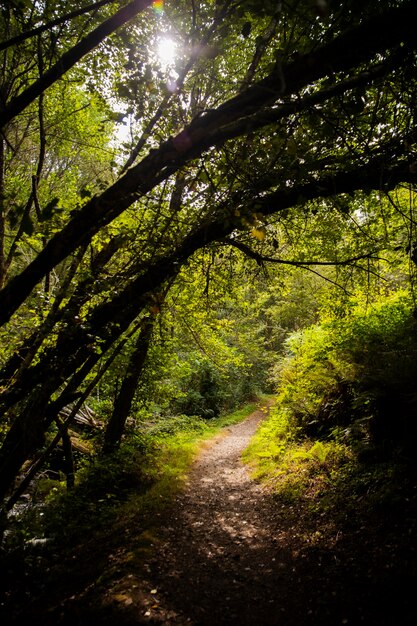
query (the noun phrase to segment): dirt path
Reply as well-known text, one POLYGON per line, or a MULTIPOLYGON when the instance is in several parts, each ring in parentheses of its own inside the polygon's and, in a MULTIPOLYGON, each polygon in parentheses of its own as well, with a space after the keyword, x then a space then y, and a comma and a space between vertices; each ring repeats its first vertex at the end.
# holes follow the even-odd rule
POLYGON ((260 409, 243 422, 231 427, 202 452, 191 472, 186 490, 177 500, 168 525, 161 529, 161 540, 155 557, 149 564, 150 575, 155 584, 159 603, 153 616, 155 620, 162 611, 171 624, 279 624, 285 612, 278 591, 288 568, 288 556, 285 549, 279 548, 280 532, 278 521, 273 517, 269 498, 264 498, 260 487, 250 479, 248 471, 241 461, 241 457, 264 414, 260 409))
POLYGON ((363 624, 370 626, 410 626, 415 624, 414 595, 407 592, 411 582, 406 570, 390 571, 387 559, 390 553, 379 550, 378 541, 387 542, 383 535, 379 538, 377 526, 366 529, 362 524, 348 533, 325 517, 312 520, 309 512, 274 499, 273 495, 253 481, 240 457, 265 414, 260 409, 243 422, 229 428, 203 451, 192 468, 186 489, 178 498, 161 525, 153 556, 146 565, 147 594, 143 595, 139 618, 153 624, 207 626, 359 626, 363 624))

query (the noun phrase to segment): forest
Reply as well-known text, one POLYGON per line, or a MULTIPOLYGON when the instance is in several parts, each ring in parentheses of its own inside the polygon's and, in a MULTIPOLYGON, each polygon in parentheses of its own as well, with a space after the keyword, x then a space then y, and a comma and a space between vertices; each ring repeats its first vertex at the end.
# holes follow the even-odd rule
MULTIPOLYGON (((412 0, 0 0, 0 616, 3 610, 8 623, 414 625, 413 586, 417 582, 417 107, 415 8, 412 0), (216 572, 204 583, 207 594, 183 589, 175 574, 172 548, 161 549, 172 585, 163 583, 161 563, 155 581, 147 570, 175 500, 194 490, 199 495, 204 481, 223 482, 212 443, 246 437, 232 470, 243 463, 250 481, 238 475, 248 499, 232 514, 254 525, 222 586, 237 585, 219 615, 203 596, 210 594, 216 572), (250 610, 244 611, 244 597, 256 577, 249 556, 259 535, 283 536, 280 556, 271 556, 276 543, 260 545, 254 563, 272 557, 271 574, 250 610), (189 470, 201 455, 208 460, 198 488, 189 470), (283 605, 273 610, 275 588, 282 583, 283 605), (284 577, 277 564, 300 573, 284 577)), ((198 541, 222 542, 211 523, 198 541)), ((190 494, 189 517, 207 516, 190 494)), ((193 542, 171 530, 178 544, 193 542)), ((217 551, 231 554, 230 538, 217 551)))

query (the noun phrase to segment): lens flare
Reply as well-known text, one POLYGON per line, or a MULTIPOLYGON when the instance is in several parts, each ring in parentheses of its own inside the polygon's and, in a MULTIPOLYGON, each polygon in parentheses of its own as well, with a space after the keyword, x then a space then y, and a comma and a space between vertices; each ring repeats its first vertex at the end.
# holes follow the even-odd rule
POLYGON ((176 47, 176 43, 171 39, 166 37, 159 40, 157 47, 157 54, 160 61, 162 65, 167 65, 172 64, 175 60, 176 47))
POLYGON ((162 15, 164 12, 164 1, 162 0, 154 0, 153 4, 153 8, 156 14, 158 15, 162 15))

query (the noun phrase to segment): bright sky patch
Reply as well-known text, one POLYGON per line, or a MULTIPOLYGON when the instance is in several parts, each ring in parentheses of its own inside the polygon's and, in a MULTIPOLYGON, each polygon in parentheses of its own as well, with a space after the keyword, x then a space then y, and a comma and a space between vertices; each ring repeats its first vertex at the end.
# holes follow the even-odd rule
POLYGON ((176 47, 176 42, 169 38, 165 37, 158 41, 157 48, 157 54, 160 61, 162 65, 166 66, 171 64, 175 61, 176 47))

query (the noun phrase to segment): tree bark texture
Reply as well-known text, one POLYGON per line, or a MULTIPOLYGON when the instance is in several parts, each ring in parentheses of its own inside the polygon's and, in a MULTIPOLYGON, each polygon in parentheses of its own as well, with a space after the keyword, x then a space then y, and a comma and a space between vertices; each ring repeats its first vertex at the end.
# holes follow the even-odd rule
POLYGON ((105 433, 103 451, 106 453, 113 451, 120 443, 124 430, 127 419, 130 413, 132 404, 137 387, 144 369, 150 343, 155 319, 155 315, 145 318, 137 340, 118 394, 114 403, 113 411, 108 423, 105 433))

